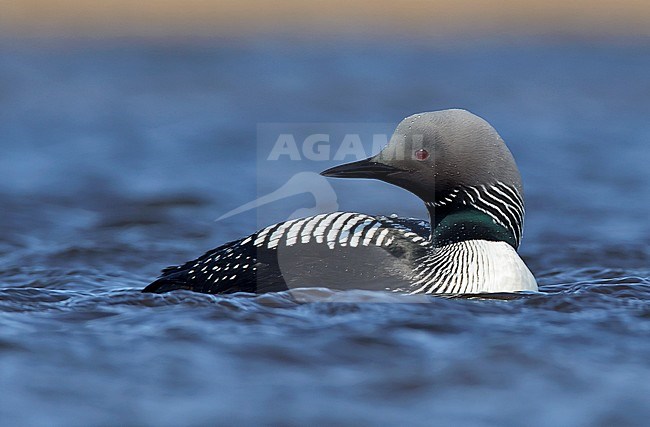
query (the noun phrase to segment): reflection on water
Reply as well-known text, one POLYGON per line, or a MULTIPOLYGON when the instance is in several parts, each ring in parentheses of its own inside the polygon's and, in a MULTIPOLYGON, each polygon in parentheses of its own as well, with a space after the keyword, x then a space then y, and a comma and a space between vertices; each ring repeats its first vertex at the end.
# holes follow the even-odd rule
MULTIPOLYGON (((650 46, 528 43, 517 45, 486 41, 478 45, 429 47, 361 42, 343 46, 299 46, 270 41, 233 47, 207 43, 190 45, 106 44, 69 48, 4 47, 0 54, 0 323, 0 417, 6 424, 107 425, 194 425, 241 422, 423 424, 435 419, 443 423, 558 425, 642 425, 650 414, 645 397, 650 395, 650 250, 649 93, 650 46), (180 262, 315 203, 307 193, 214 223, 213 219, 281 186, 297 172, 319 172, 335 162, 278 162, 277 167, 259 163, 256 142, 259 123, 392 123, 416 111, 464 107, 488 119, 500 132, 517 158, 525 182, 528 212, 522 254, 542 285, 539 293, 461 298, 418 298, 394 294, 318 289, 269 295, 211 296, 184 292, 156 295, 138 293, 165 265, 180 262)), ((340 208, 370 213, 423 217, 424 210, 416 199, 400 190, 375 182, 332 182, 340 208)))

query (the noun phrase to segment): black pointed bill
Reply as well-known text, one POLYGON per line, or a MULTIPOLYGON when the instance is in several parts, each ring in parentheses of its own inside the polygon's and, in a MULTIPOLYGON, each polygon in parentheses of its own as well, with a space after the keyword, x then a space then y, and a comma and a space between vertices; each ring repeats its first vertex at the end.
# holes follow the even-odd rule
POLYGON ((346 178, 357 178, 382 179, 390 174, 403 171, 401 169, 381 163, 373 161, 369 159, 358 161, 333 167, 322 172, 320 174, 327 177, 346 178))

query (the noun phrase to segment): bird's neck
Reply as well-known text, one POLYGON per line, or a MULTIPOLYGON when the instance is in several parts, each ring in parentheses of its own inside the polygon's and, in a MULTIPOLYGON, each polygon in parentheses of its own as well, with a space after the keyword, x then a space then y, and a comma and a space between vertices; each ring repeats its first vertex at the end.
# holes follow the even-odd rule
POLYGON ((538 291, 535 278, 512 246, 502 241, 468 240, 437 247, 420 262, 413 274, 410 292, 414 294, 429 294, 433 293, 458 294, 499 292, 538 291))
POLYGON ((471 240, 502 241, 507 243, 515 249, 518 246, 516 237, 505 227, 495 221, 487 214, 469 205, 460 207, 456 206, 435 206, 432 204, 427 204, 427 208, 429 212, 431 227, 431 235, 430 239, 434 247, 438 247, 455 243, 471 240))

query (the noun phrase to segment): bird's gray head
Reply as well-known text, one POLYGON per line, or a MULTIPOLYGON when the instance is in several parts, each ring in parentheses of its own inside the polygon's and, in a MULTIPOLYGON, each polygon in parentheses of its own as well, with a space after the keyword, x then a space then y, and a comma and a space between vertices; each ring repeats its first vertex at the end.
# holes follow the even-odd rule
POLYGON ((523 223, 523 205, 521 177, 510 151, 493 127, 481 118, 465 110, 453 109, 416 114, 405 119, 398 125, 388 144, 379 154, 367 159, 335 167, 321 173, 326 176, 333 177, 379 179, 406 189, 421 198, 429 208, 434 232, 439 234, 433 237, 444 241, 457 241, 476 236, 493 240, 504 240, 517 248, 523 223), (457 237, 465 232, 473 235, 457 237), (461 228, 473 230, 460 233, 461 228))

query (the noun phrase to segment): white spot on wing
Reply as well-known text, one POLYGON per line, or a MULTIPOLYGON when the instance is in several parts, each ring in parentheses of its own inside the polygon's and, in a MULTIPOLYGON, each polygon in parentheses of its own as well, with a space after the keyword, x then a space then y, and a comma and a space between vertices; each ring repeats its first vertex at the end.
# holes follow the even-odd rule
POLYGON ((327 243, 330 249, 334 248, 336 244, 337 238, 339 234, 345 226, 345 224, 351 217, 355 215, 355 213, 346 213, 337 219, 332 226, 327 236, 327 243))
POLYGON ((286 230, 294 224, 296 220, 291 220, 293 221, 288 221, 282 224, 271 234, 267 247, 271 249, 277 247, 280 240, 284 235, 286 230))
POLYGON ((368 231, 362 243, 363 246, 368 246, 370 243, 373 237, 377 231, 381 226, 382 225, 378 223, 374 225, 368 230, 368 231))
POLYGON ((377 239, 376 244, 377 246, 381 246, 385 238, 389 232, 390 231, 387 227, 386 229, 382 230, 379 235, 377 239))
POLYGON ((313 217, 305 226, 301 233, 301 243, 307 243, 311 240, 313 230, 317 223, 327 216, 327 214, 321 214, 313 217))
POLYGON ((289 246, 296 244, 298 237, 298 233, 303 224, 305 224, 309 219, 310 218, 306 218, 304 219, 299 221, 294 224, 289 230, 287 234, 287 238, 286 245, 289 246))
POLYGON ((329 214, 324 220, 320 222, 316 229, 314 233, 317 243, 322 243, 324 239, 323 240, 325 230, 338 214, 339 213, 332 213, 334 214, 329 214))
POLYGON ((339 235, 339 242, 342 246, 346 246, 347 242, 351 235, 351 230, 358 224, 362 221, 370 219, 367 215, 355 214, 354 218, 348 221, 341 231, 339 235))

